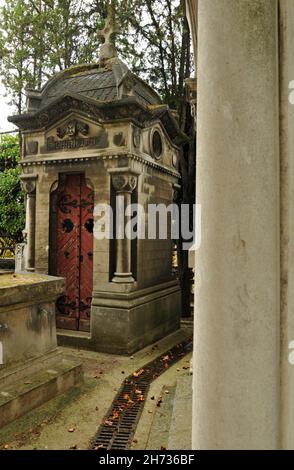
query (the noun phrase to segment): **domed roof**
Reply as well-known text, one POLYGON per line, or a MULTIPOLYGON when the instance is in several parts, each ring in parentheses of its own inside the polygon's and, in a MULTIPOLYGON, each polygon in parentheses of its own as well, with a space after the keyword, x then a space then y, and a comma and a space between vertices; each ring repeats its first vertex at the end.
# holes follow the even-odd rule
MULTIPOLYGON (((106 67, 102 67, 97 64, 83 65, 74 66, 57 74, 51 79, 47 83, 40 92, 40 103, 39 108, 46 106, 57 98, 66 94, 71 93, 96 100, 103 103, 112 102, 120 99, 131 94, 143 105, 148 105, 161 104, 161 100, 157 93, 146 83, 138 77, 132 73, 124 63, 117 59, 106 67), (127 84, 125 91, 121 89, 124 83, 127 84)), ((30 98, 30 91, 28 95, 30 98)))

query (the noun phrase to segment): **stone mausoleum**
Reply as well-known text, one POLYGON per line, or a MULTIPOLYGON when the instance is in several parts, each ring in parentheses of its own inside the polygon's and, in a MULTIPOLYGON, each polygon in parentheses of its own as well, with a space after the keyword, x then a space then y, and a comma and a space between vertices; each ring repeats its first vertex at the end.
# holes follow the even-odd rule
MULTIPOLYGON (((180 147, 183 138, 174 115, 150 86, 132 73, 118 57, 110 38, 113 30, 109 21, 103 31, 105 41, 101 48, 99 64, 74 66, 57 74, 47 82, 41 91, 27 91, 27 113, 11 117, 10 121, 19 127, 22 133, 22 182, 26 197, 26 221, 23 270, 62 277, 66 280, 65 290, 56 301, 56 319, 60 340, 81 340, 87 347, 106 352, 129 354, 179 328, 180 316, 180 289, 172 271, 172 242, 169 230, 168 239, 95 239, 95 205, 108 203, 114 208, 118 194, 122 196, 126 205, 131 202, 140 204, 147 210, 148 203, 170 205, 180 185, 178 166, 180 147)), ((148 215, 143 223, 148 227, 148 215)))

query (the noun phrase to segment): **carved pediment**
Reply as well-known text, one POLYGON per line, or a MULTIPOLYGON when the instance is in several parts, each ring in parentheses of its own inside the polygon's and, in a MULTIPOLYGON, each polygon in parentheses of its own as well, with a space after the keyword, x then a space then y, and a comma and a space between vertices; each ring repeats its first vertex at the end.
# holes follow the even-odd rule
POLYGON ((88 148, 106 148, 109 144, 108 134, 104 127, 97 123, 86 122, 72 115, 68 119, 60 123, 55 127, 51 127, 46 133, 46 147, 45 151, 51 152, 64 150, 88 148))

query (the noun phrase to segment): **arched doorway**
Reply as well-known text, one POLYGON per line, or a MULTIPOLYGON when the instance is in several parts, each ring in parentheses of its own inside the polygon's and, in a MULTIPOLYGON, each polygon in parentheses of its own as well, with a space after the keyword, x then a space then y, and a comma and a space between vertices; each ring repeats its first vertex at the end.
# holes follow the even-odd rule
POLYGON ((93 207, 94 195, 93 191, 89 186, 83 173, 60 174, 57 187, 51 194, 50 203, 50 274, 66 278, 66 289, 64 294, 58 298, 56 305, 57 328, 86 331, 90 331, 90 317, 93 283, 93 207))

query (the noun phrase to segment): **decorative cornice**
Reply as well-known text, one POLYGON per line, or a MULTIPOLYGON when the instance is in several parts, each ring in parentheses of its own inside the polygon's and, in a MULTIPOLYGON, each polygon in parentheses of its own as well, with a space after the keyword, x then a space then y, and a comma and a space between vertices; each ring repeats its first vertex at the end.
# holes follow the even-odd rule
POLYGON ((99 123, 105 123, 122 122, 127 120, 131 121, 140 126, 145 127, 149 125, 156 119, 160 120, 171 140, 174 144, 179 145, 187 140, 187 136, 181 131, 174 117, 167 106, 163 106, 147 107, 140 103, 134 96, 130 96, 110 102, 102 102, 76 94, 71 93, 67 93, 37 111, 8 117, 9 122, 13 123, 20 128, 22 132, 29 131, 38 131, 46 129, 63 119, 70 113, 76 113, 99 123))
POLYGON ((129 97, 111 102, 100 102, 96 100, 71 93, 67 93, 53 101, 46 106, 35 112, 12 116, 7 119, 16 125, 22 130, 40 130, 49 127, 66 116, 70 112, 76 111, 80 114, 99 122, 103 121, 105 122, 124 119, 132 117, 140 122, 143 122, 152 118, 152 112, 147 108, 141 104, 133 97, 129 97))
POLYGON ((79 164, 84 161, 111 160, 116 160, 122 158, 129 158, 146 166, 153 168, 158 171, 162 173, 168 174, 178 179, 182 178, 177 171, 167 167, 163 166, 159 163, 147 160, 137 155, 133 154, 113 154, 111 155, 100 155, 79 157, 71 158, 51 158, 35 161, 21 161, 20 164, 23 167, 49 166, 52 165, 62 165, 70 163, 73 164, 79 164))

